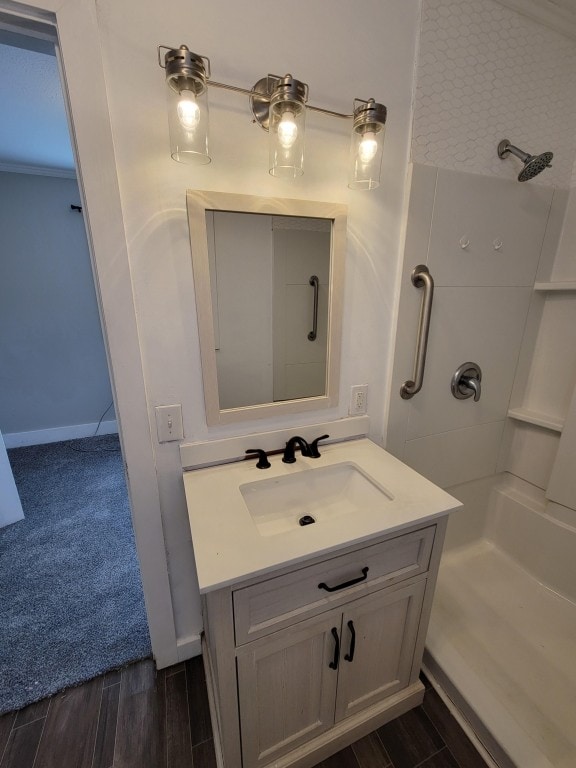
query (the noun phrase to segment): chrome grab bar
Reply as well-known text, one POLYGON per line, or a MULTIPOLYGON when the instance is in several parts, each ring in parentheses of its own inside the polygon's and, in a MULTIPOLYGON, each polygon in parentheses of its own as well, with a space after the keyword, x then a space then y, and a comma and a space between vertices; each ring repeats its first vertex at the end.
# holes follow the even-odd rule
POLYGON ((316 275, 312 275, 309 280, 309 284, 314 287, 313 312, 313 327, 312 331, 308 335, 308 339, 312 341, 316 340, 317 336, 318 314, 319 288, 319 279, 316 275))
POLYGON ((418 288, 423 287, 424 291, 421 306, 418 336, 416 350, 413 380, 405 381, 400 390, 400 394, 403 399, 410 399, 422 389, 426 358, 427 348, 434 289, 434 281, 426 265, 419 265, 414 268, 411 276, 412 284, 418 288))

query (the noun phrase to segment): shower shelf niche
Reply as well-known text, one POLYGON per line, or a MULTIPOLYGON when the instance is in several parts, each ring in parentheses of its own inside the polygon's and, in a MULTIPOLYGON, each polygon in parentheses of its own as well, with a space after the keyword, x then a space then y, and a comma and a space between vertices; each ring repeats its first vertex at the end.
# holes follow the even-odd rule
POLYGON ((520 421, 561 433, 564 426, 564 419, 562 419, 539 412, 526 408, 513 408, 508 410, 507 416, 515 420, 520 421))
POLYGON ((562 291, 576 291, 576 281, 559 281, 555 282, 536 282, 534 285, 534 291, 539 292, 562 291))

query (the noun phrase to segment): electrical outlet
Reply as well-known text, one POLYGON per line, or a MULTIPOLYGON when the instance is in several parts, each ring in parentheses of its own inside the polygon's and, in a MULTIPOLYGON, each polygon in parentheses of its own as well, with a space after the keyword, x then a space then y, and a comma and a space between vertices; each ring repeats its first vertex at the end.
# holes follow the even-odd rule
POLYGON ((180 440, 183 440, 183 429, 181 405, 176 404, 167 406, 158 406, 155 408, 158 440, 161 443, 180 440))
POLYGON ((351 393, 349 409, 349 415, 361 415, 367 413, 367 403, 368 385, 355 385, 351 387, 351 393))

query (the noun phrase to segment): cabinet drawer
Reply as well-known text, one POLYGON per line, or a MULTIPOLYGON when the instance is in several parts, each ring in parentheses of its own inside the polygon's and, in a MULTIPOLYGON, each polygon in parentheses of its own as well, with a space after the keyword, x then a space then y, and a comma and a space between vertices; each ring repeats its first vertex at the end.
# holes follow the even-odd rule
POLYGON ((241 645, 256 638, 269 634, 312 615, 334 607, 362 594, 426 572, 428 568, 436 525, 406 534, 342 555, 329 558, 321 562, 233 591, 236 644, 241 645), (320 583, 331 589, 320 588, 320 583))

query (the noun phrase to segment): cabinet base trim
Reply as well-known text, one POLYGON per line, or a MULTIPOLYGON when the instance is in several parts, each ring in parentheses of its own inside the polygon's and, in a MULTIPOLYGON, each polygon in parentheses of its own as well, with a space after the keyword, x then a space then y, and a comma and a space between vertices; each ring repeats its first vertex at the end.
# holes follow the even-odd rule
MULTIPOLYGON (((394 695, 335 725, 328 731, 280 758, 277 758, 265 768, 313 768, 320 762, 390 721, 422 703, 425 689, 420 680, 394 695)), ((203 638, 203 654, 216 758, 217 768, 230 768, 224 761, 214 689, 214 678, 212 672, 209 651, 203 638)))
POLYGON ((284 756, 273 761, 265 768, 312 768, 320 762, 390 721, 422 703, 424 696, 424 685, 418 680, 417 682, 385 700, 366 709, 336 724, 328 731, 284 756))

